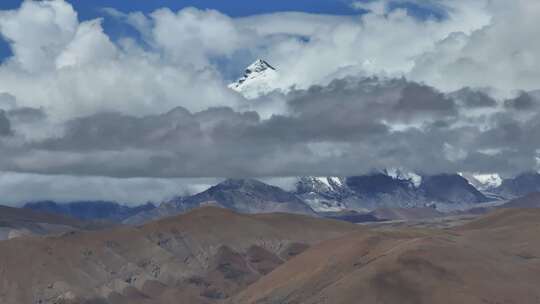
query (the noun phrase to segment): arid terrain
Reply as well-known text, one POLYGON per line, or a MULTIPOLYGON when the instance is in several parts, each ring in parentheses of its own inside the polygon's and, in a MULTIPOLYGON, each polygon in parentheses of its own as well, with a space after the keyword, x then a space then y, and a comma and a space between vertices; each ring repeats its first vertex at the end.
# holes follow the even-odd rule
POLYGON ((540 303, 540 291, 537 287, 540 280, 540 209, 501 209, 475 219, 470 217, 455 227, 441 228, 437 225, 400 225, 390 224, 356 225, 338 221, 286 214, 246 215, 215 207, 203 207, 185 214, 153 222, 137 227, 121 227, 96 231, 75 231, 53 236, 20 237, 0 242, 0 302, 8 304, 31 303, 164 303, 375 303, 540 303))
POLYGON ((317 242, 364 229, 349 223, 285 214, 253 215, 241 215, 225 209, 205 207, 186 214, 150 223, 140 227, 129 227, 97 231, 76 231, 50 237, 24 237, 0 242, 0 303, 12 304, 27 303, 209 303, 230 297, 317 242))
POLYGON ((507 209, 498 211, 463 226, 445 230, 425 229, 402 229, 382 232, 372 231, 356 232, 341 238, 324 242, 312 248, 249 287, 234 298, 231 303, 428 303, 540 303, 540 292, 536 287, 540 281, 540 242, 536 236, 540 233, 540 211, 532 209, 507 209))

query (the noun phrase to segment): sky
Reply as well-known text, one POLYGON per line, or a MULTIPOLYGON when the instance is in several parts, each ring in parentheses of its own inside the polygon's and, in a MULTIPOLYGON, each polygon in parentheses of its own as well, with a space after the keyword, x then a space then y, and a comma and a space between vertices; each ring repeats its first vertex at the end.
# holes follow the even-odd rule
POLYGON ((15 205, 41 199, 71 200, 110 199, 134 204, 162 200, 186 192, 195 192, 225 177, 252 177, 284 181, 299 175, 348 176, 388 168, 400 168, 424 174, 464 172, 509 176, 540 168, 540 119, 538 109, 540 90, 540 32, 536 25, 540 12, 540 3, 535 0, 472 0, 258 1, 248 4, 237 1, 7 1, 0 3, 0 128, 0 204, 15 205), (245 67, 259 57, 276 67, 279 76, 267 84, 272 89, 252 100, 226 87, 242 73, 245 67))

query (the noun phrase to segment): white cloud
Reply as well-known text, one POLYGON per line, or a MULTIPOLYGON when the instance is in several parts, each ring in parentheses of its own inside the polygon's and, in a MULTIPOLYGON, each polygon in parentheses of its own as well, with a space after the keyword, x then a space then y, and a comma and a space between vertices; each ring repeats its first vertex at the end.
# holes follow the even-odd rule
MULTIPOLYGON (((118 111, 138 115, 164 112, 178 105, 193 111, 203 110, 210 106, 226 105, 235 107, 242 104, 241 98, 227 89, 215 61, 245 61, 246 56, 265 58, 280 70, 281 77, 276 87, 287 88, 293 85, 302 88, 315 84, 326 84, 335 78, 353 75, 403 76, 424 82, 444 90, 452 90, 464 86, 491 86, 505 90, 530 89, 540 77, 537 66, 538 42, 524 40, 514 32, 527 33, 522 37, 535 37, 535 22, 539 6, 531 0, 522 0, 510 3, 500 0, 488 2, 484 0, 430 1, 421 5, 446 9, 446 18, 421 20, 400 9, 388 11, 388 0, 357 4, 369 10, 367 14, 356 16, 336 16, 299 13, 277 13, 235 19, 213 10, 183 9, 177 12, 164 8, 147 15, 137 12, 123 13, 107 8, 107 18, 120 18, 140 32, 145 44, 130 38, 113 41, 105 34, 99 20, 92 20, 79 23, 76 13, 70 5, 62 0, 48 1, 25 1, 19 10, 5 11, 0 14, 0 32, 10 42, 15 54, 0 67, 0 92, 12 94, 21 106, 43 107, 52 118, 62 119, 104 111, 118 111)), ((239 75, 243 68, 238 64, 239 75)))
POLYGON ((304 87, 314 84, 324 84, 337 77, 356 74, 392 76, 408 76, 415 65, 417 58, 434 48, 438 42, 457 32, 468 34, 488 24, 489 16, 483 6, 485 1, 454 1, 448 13, 448 18, 441 20, 430 19, 420 20, 408 14, 406 10, 401 9, 386 11, 387 1, 374 1, 361 4, 370 11, 362 16, 346 17, 315 15, 296 13, 280 13, 244 18, 237 21, 239 25, 253 30, 271 42, 261 52, 271 63, 283 71, 285 75, 277 86, 284 88, 293 85, 304 87))
POLYGON ((229 53, 236 41, 227 42, 223 37, 232 38, 226 28, 228 17, 212 11, 208 12, 185 10, 177 16, 164 10, 155 12, 156 24, 154 28, 156 40, 163 50, 145 50, 133 39, 124 39, 117 43, 113 42, 104 32, 99 19, 79 23, 76 13, 68 3, 61 0, 49 1, 25 1, 19 9, 0 12, 0 32, 11 45, 14 54, 0 66, 0 92, 9 94, 15 98, 18 106, 25 107, 43 108, 52 120, 58 121, 102 111, 117 111, 139 115, 165 112, 176 106, 182 106, 192 110, 203 110, 211 106, 234 105, 242 99, 226 88, 217 70, 209 64, 207 58, 217 53, 207 50, 209 44, 215 43, 218 35, 224 44, 217 44, 219 48, 230 48, 222 53, 229 53), (180 24, 174 25, 175 19, 187 19, 188 23, 180 24), (209 24, 210 28, 194 30, 197 26, 209 24), (214 37, 210 36, 219 28, 224 29, 214 37), (171 35, 167 36, 167 26, 172 26, 171 35), (191 38, 185 35, 193 30, 191 38), (180 34, 177 29, 185 29, 180 34), (180 37, 179 43, 174 37, 180 37))
POLYGON ((365 10, 374 13, 378 15, 382 15, 386 13, 388 8, 388 0, 382 0, 380 1, 358 1, 354 2, 351 4, 353 8, 361 10, 365 10))
POLYGON ((149 202, 160 203, 178 195, 193 194, 204 190, 220 181, 219 179, 175 179, 141 178, 120 179, 103 177, 82 177, 63 175, 46 175, 4 172, 0 172, 0 204, 5 205, 17 206, 29 202, 43 200, 54 200, 60 202, 69 202, 85 200, 96 200, 115 201, 135 205, 149 202))
POLYGON ((72 6, 63 1, 24 1, 18 10, 4 11, 0 13, 0 33, 9 41, 15 55, 12 59, 13 63, 18 65, 27 72, 38 72, 43 69, 50 68, 54 62, 50 60, 58 55, 75 35, 78 26, 77 15, 72 6))
POLYGON ((153 22, 152 35, 150 43, 154 44, 158 49, 163 51, 166 58, 172 62, 187 63, 194 65, 196 69, 204 68, 209 66, 209 58, 217 56, 229 56, 236 50, 246 47, 246 43, 247 35, 243 35, 240 31, 234 24, 233 20, 217 11, 211 10, 200 10, 193 8, 187 8, 175 13, 168 9, 160 9, 152 13, 151 16, 153 22))
POLYGON ((493 87, 507 92, 522 89, 528 90, 537 89, 540 82, 540 40, 531 38, 540 36, 540 28, 537 23, 540 13, 540 2, 532 0, 525 0, 509 1, 498 0, 489 2, 486 11, 491 17, 491 23, 470 33, 456 33, 439 42, 433 50, 425 53, 416 60, 416 65, 411 74, 412 78, 435 84, 443 89, 450 90, 459 88, 463 86, 493 87))
POLYGON ((74 67, 97 64, 103 61, 107 61, 114 60, 117 55, 117 51, 116 47, 103 32, 100 22, 100 20, 92 20, 80 24, 74 37, 65 47, 56 59, 56 68, 61 69, 67 67, 74 67))

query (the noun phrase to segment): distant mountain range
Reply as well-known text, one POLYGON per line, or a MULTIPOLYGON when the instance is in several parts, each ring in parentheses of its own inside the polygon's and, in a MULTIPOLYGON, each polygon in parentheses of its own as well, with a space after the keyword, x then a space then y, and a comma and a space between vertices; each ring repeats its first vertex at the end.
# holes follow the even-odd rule
POLYGON ((24 204, 23 208, 35 211, 58 214, 81 220, 89 221, 94 220, 103 220, 115 222, 120 222, 141 212, 148 212, 156 208, 153 204, 149 203, 139 206, 131 207, 114 202, 98 201, 84 201, 68 203, 59 203, 51 201, 42 201, 24 204))
POLYGON ((209 205, 218 206, 242 213, 266 213, 281 212, 363 221, 378 220, 366 215, 378 210, 400 210, 412 208, 430 210, 430 214, 480 208, 482 204, 497 200, 502 202, 536 192, 540 192, 540 173, 526 173, 511 179, 504 179, 497 188, 486 188, 480 191, 462 174, 446 174, 426 176, 409 173, 396 173, 395 169, 365 175, 348 177, 297 177, 293 192, 252 179, 229 179, 197 194, 186 196, 180 196, 162 203, 157 207, 152 204, 130 207, 113 202, 93 201, 68 203, 58 203, 50 201, 27 203, 25 209, 63 215, 82 220, 101 220, 136 225, 157 219, 180 214, 198 207, 209 205))
POLYGON ((505 198, 514 198, 524 196, 531 193, 536 192, 540 192, 540 174, 536 172, 528 172, 517 176, 513 178, 505 179, 502 181, 501 185, 495 188, 489 189, 491 191, 505 198))
POLYGON ((191 196, 183 197, 178 197, 170 201, 162 203, 158 208, 149 212, 142 212, 126 220, 125 223, 132 224, 137 224, 167 216, 183 213, 192 209, 203 206, 210 205, 218 206, 242 213, 268 213, 279 212, 309 215, 315 216, 316 214, 312 208, 293 193, 288 192, 278 187, 269 185, 254 179, 229 179, 200 193, 191 196))
POLYGON ((410 178, 411 175, 391 175, 384 171, 383 172, 345 178, 341 177, 303 177, 298 180, 296 194, 303 199, 317 212, 333 212, 343 210, 368 211, 380 208, 399 208, 428 207, 433 206, 444 210, 453 209, 489 201, 489 199, 461 176, 457 174, 446 174, 422 177, 417 179, 410 178))

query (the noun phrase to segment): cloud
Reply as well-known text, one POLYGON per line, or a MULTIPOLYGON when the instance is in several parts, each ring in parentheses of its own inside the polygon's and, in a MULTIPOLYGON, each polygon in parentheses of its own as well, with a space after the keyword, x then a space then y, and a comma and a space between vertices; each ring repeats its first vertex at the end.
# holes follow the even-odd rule
MULTIPOLYGON (((343 17, 295 13, 279 13, 238 19, 238 25, 253 30, 271 43, 260 48, 259 55, 267 59, 279 69, 283 71, 281 81, 275 85, 283 89, 295 85, 301 88, 307 88, 314 84, 326 84, 336 78, 353 75, 408 76, 415 66, 419 58, 453 33, 469 34, 489 24, 490 17, 484 8, 486 1, 445 1, 440 4, 434 3, 430 6, 447 7, 448 13, 446 17, 440 20, 432 18, 420 19, 403 9, 387 9, 389 1, 372 1, 361 5, 369 5, 368 13, 343 17)), ((428 82, 437 87, 437 82, 428 82)))
POLYGON ((9 118, 17 123, 23 123, 21 124, 32 123, 42 121, 46 119, 46 113, 40 109, 25 107, 21 108, 14 108, 7 112, 7 115, 9 118))
POLYGON ((17 104, 16 101, 15 97, 7 93, 0 93, 0 109, 5 110, 10 110, 16 107, 17 104))
POLYGON ((151 43, 163 51, 165 56, 173 62, 189 62, 197 68, 205 67, 210 65, 208 59, 217 56, 229 56, 235 51, 246 46, 249 38, 249 32, 245 34, 235 26, 233 19, 214 10, 206 10, 202 11, 194 8, 187 8, 175 13, 168 9, 161 9, 156 11, 151 14, 151 18, 153 22, 152 35, 151 43), (171 38, 171 33, 175 34, 171 38))
POLYGON ((204 190, 220 181, 219 179, 160 179, 142 178, 120 179, 101 177, 78 177, 66 175, 53 176, 34 174, 25 174, 9 172, 0 172, 0 205, 20 206, 29 202, 44 200, 52 200, 60 202, 68 202, 89 200, 99 200, 114 201, 130 205, 144 204, 148 202, 159 203, 179 195, 193 194, 204 190))
POLYGON ((462 102, 468 98, 476 98, 482 94, 470 88, 457 93, 445 94, 431 87, 401 79, 351 78, 332 81, 328 86, 314 86, 307 90, 295 90, 279 96, 288 107, 285 113, 264 118, 254 111, 239 111, 229 107, 210 108, 199 112, 192 112, 180 107, 159 115, 136 116, 114 112, 99 113, 70 120, 63 127, 64 131, 58 136, 26 142, 12 144, 0 163, 0 169, 15 172, 49 174, 67 174, 79 176, 107 176, 119 178, 259 177, 311 175, 355 175, 386 167, 402 167, 425 173, 456 172, 461 171, 515 173, 535 167, 536 149, 540 144, 533 135, 540 134, 537 115, 523 115, 518 121, 515 111, 504 106, 504 100, 498 100, 492 110, 481 115, 470 115, 471 105, 462 102))
POLYGON ((23 1, 20 9, 0 12, 0 32, 9 42, 15 56, 10 59, 12 63, 18 65, 24 70, 30 72, 38 72, 42 70, 51 68, 54 63, 51 59, 60 54, 65 46, 72 40, 76 32, 78 23, 76 14, 71 5, 63 1, 23 1))
POLYGON ((12 134, 11 124, 9 119, 7 117, 5 111, 1 110, 0 111, 0 136, 6 136, 12 134))
POLYGON ((506 100, 504 104, 506 106, 505 107, 517 110, 524 111, 530 110, 534 109, 537 105, 537 103, 531 95, 526 92, 522 92, 518 97, 511 99, 506 100))
POLYGON ((480 90, 475 90, 468 87, 459 90, 450 95, 454 98, 459 102, 465 107, 472 109, 477 108, 491 108, 497 106, 497 101, 487 93, 480 90))
MULTIPOLYGON (((217 54, 204 48, 210 43, 215 43, 220 48, 224 48, 225 44, 217 44, 217 37, 203 36, 225 26, 216 22, 229 18, 216 12, 185 10, 178 15, 162 10, 154 12, 156 20, 153 32, 157 44, 156 49, 147 50, 135 40, 128 37, 114 42, 104 33, 100 19, 79 22, 71 5, 61 0, 50 1, 25 1, 19 9, 0 12, 0 32, 13 49, 13 56, 5 60, 0 67, 0 92, 14 97, 20 107, 42 108, 54 121, 64 121, 73 117, 105 111, 117 111, 138 115, 162 113, 176 106, 182 106, 195 111, 203 110, 210 106, 231 105, 241 102, 242 98, 226 88, 219 73, 206 58, 217 54), (202 26, 208 23, 212 28, 198 30, 199 40, 185 36, 189 31, 177 34, 186 40, 166 39, 177 36, 164 34, 169 25, 175 31, 184 28, 194 30, 197 25, 202 26), (195 56, 199 56, 204 63, 198 64, 195 56), (186 18, 188 23, 178 23, 186 18)), ((233 38, 226 32, 221 32, 220 37, 233 38)), ((222 39, 223 43, 230 40, 222 39)))
POLYGON ((446 90, 454 90, 464 86, 483 87, 487 86, 506 91, 537 89, 538 83, 540 77, 538 55, 540 48, 540 42, 532 41, 528 38, 538 36, 539 32, 536 21, 540 13, 540 2, 532 0, 505 1, 497 0, 488 2, 485 10, 491 18, 488 24, 469 33, 461 32, 456 32, 438 42, 432 50, 427 50, 415 60, 415 65, 410 74, 413 79, 424 81, 446 90))
MULTIPOLYGON (((490 86, 490 77, 482 76, 483 82, 461 83, 474 75, 449 62, 455 59, 472 60, 472 56, 462 56, 474 40, 487 39, 481 33, 513 16, 516 10, 501 14, 504 7, 482 1, 433 1, 423 5, 436 10, 446 9, 446 17, 421 19, 399 5, 402 1, 371 1, 369 6, 385 6, 384 15, 374 9, 356 16, 335 16, 285 12, 234 19, 217 11, 186 8, 175 12, 163 7, 147 15, 140 12, 123 13, 110 8, 104 10, 106 18, 115 18, 132 26, 140 33, 140 37, 123 37, 113 42, 103 30, 100 19, 80 22, 70 4, 62 0, 48 1, 25 1, 20 8, 1 12, 0 32, 9 42, 14 54, 0 66, 0 91, 14 96, 21 107, 43 108, 52 120, 63 120, 104 111, 112 111, 135 115, 159 114, 178 106, 194 111, 202 111, 209 107, 226 106, 238 109, 245 105, 243 99, 226 88, 225 83, 231 76, 231 66, 240 73, 243 66, 258 57, 266 58, 280 70, 281 77, 275 86, 284 90, 294 86, 305 89, 317 84, 326 85, 335 79, 353 75, 390 77, 401 76, 422 81, 442 91, 456 90, 463 86, 490 86), (446 59, 455 72, 438 70, 446 59)), ((520 89, 518 81, 505 81, 504 89, 520 89)), ((503 52, 506 48, 492 48, 499 50, 499 56, 511 57, 516 54, 503 52)), ((524 50, 524 58, 531 58, 530 51, 524 50)), ((509 64, 504 70, 513 71, 509 64)), ((525 74, 516 70, 515 76, 525 74)), ((506 62, 498 59, 492 62, 506 62)))

